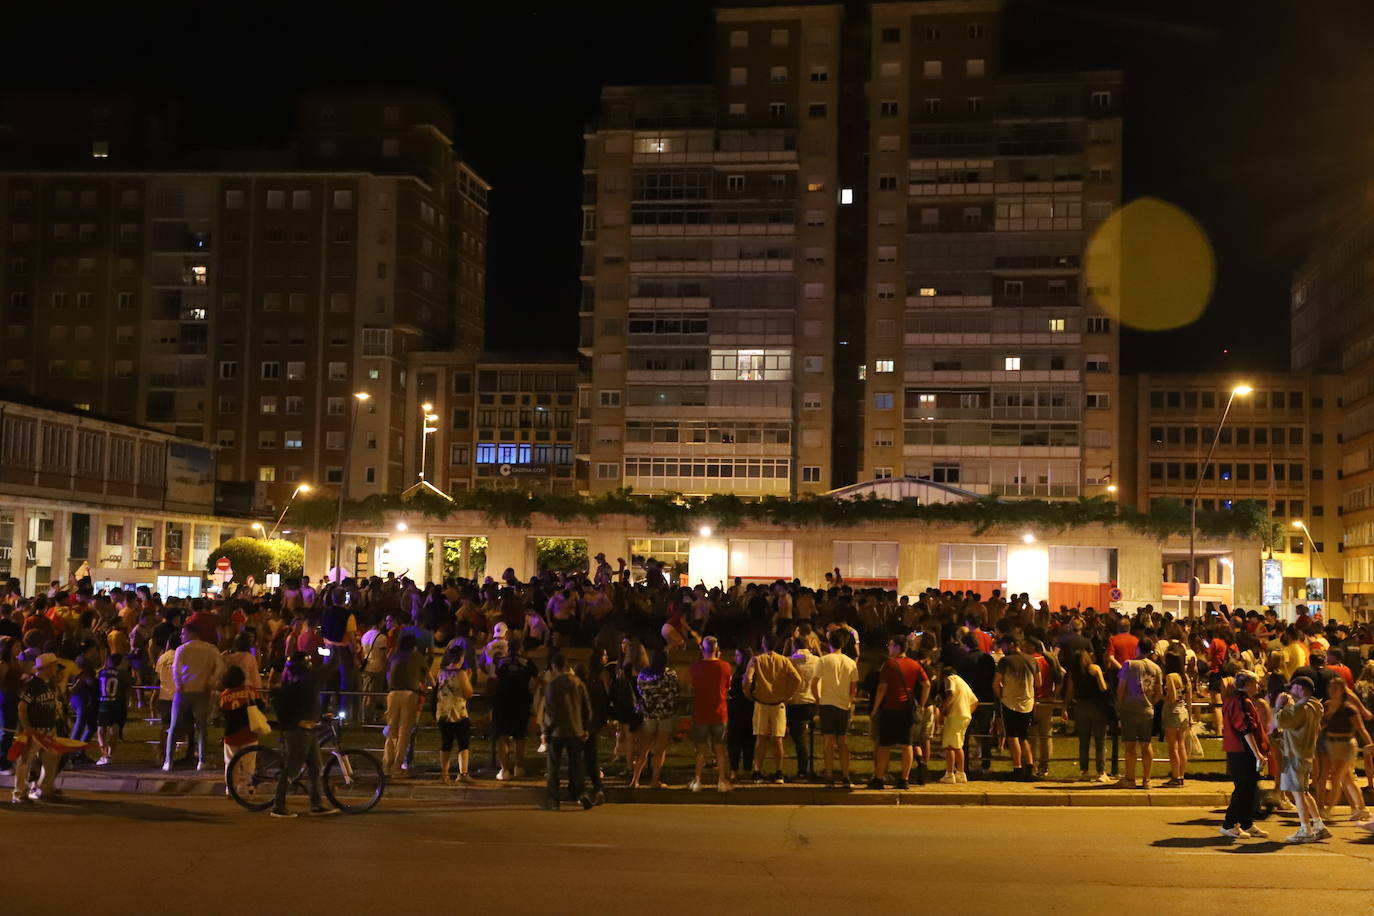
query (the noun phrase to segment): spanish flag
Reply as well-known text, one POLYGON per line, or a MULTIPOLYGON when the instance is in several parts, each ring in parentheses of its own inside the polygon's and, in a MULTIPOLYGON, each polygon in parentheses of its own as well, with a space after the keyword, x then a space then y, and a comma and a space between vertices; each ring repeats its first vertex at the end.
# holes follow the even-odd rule
POLYGON ((89 747, 91 743, 40 732, 29 731, 17 734, 7 756, 10 761, 18 760, 24 753, 30 740, 34 740, 51 753, 62 755, 73 752, 82 751, 89 747))

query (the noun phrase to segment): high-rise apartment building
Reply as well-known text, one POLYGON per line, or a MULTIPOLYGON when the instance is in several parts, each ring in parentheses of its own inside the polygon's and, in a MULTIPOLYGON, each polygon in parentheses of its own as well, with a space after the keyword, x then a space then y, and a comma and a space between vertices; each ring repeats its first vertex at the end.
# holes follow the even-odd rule
POLYGON ((353 497, 403 488, 407 353, 456 344, 481 347, 488 185, 453 153, 451 118, 439 103, 423 95, 317 95, 302 100, 290 148, 250 153, 186 150, 164 129, 167 122, 116 105, 20 99, 6 111, 13 138, 0 159, 0 266, 4 362, 0 386, 52 398, 219 446, 219 479, 253 483, 259 505, 279 502, 304 481, 322 489, 340 484, 346 446, 356 446, 348 488, 353 497), (356 392, 370 394, 353 423, 356 392))
POLYGON ((1116 438, 1117 328, 1083 284, 1082 262, 1090 234, 1120 204, 1121 80, 1116 72, 1027 77, 1003 75, 999 67, 999 4, 993 0, 734 7, 718 9, 715 79, 709 86, 606 88, 599 120, 587 136, 581 345, 593 357, 588 458, 591 489, 802 495, 865 479, 912 475, 1001 495, 1069 497, 1102 492, 1110 480, 1116 438))
POLYGON ((1342 412, 1339 438, 1340 464, 1335 471, 1341 482, 1340 514, 1344 532, 1342 550, 1345 603, 1366 616, 1374 599, 1374 276, 1367 267, 1374 256, 1374 212, 1367 197, 1348 200, 1333 210, 1314 243, 1312 254, 1294 278, 1291 297, 1292 367, 1295 372, 1339 371, 1340 377, 1338 404, 1342 412))

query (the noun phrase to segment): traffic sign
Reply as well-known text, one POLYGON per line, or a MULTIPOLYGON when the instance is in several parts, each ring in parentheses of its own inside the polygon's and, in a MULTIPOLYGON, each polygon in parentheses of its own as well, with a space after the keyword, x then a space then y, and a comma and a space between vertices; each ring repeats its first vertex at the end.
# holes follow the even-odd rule
POLYGON ((1109 590, 1109 599, 1113 602, 1117 602, 1122 600, 1123 594, 1120 588, 1114 587, 1109 590))
POLYGON ((216 561, 216 569, 220 571, 231 570, 231 562, 228 557, 222 556, 216 561))

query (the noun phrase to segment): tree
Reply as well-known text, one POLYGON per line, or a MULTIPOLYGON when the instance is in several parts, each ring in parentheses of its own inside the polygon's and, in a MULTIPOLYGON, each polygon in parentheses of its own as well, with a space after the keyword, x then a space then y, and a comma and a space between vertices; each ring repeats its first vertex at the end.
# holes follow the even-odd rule
POLYGON ((236 537, 225 541, 209 553, 206 571, 213 571, 220 557, 228 557, 233 571, 235 581, 244 582, 250 575, 259 583, 263 583, 268 573, 277 573, 286 578, 298 576, 302 574, 304 557, 302 548, 293 542, 281 539, 268 540, 249 537, 236 537))
POLYGON ((536 543, 536 563, 538 568, 546 568, 554 572, 565 573, 586 567, 588 560, 586 540, 570 538, 537 538, 536 543))

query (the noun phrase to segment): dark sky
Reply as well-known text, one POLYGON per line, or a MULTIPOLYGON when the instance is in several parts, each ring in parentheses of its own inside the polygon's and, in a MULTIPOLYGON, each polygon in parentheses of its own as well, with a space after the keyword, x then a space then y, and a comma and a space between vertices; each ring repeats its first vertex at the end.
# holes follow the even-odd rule
MULTIPOLYGON (((702 81, 710 71, 710 3, 673 1, 543 5, 393 2, 356 8, 284 2, 209 6, 37 1, 0 10, 6 53, 0 57, 0 91, 84 86, 173 93, 187 104, 187 126, 204 141, 248 144, 280 134, 288 122, 290 94, 304 88, 390 86, 434 90, 455 110, 459 148, 492 183, 489 347, 501 349, 571 345, 576 327, 581 135, 603 83, 702 81)), ((1212 304, 1201 321, 1176 333, 1128 336, 1123 343, 1125 368, 1156 369, 1282 367, 1287 360, 1287 291, 1292 269, 1301 260, 1322 200, 1361 189, 1374 160, 1374 9, 1369 0, 1007 0, 1004 67, 1022 71, 1117 67, 1126 71, 1126 196, 1155 195, 1179 205, 1198 219, 1214 243, 1220 273, 1212 304)))

